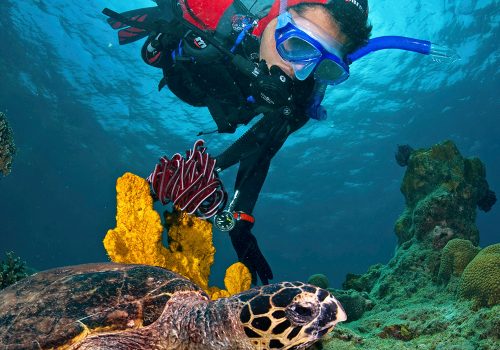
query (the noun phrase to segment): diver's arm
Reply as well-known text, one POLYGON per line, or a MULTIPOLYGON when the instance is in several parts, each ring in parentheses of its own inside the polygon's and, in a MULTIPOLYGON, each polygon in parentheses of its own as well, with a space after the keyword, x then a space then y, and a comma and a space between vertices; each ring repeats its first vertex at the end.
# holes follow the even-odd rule
POLYGON ((297 113, 292 116, 285 116, 280 112, 267 112, 266 114, 244 134, 223 152, 216 157, 217 162, 216 167, 220 171, 224 170, 253 155, 258 152, 266 153, 266 157, 272 157, 280 148, 287 137, 292 133, 304 125, 310 119, 303 113, 297 113))
POLYGON ((178 42, 181 39, 176 39, 173 35, 162 33, 152 33, 144 44, 141 50, 141 56, 145 63, 152 66, 159 68, 165 67, 172 63, 172 59, 171 52, 175 49, 176 45, 174 43, 178 42))
POLYGON ((223 152, 220 155, 216 157, 217 162, 216 167, 220 171, 224 170, 259 151, 261 147, 270 136, 269 133, 271 129, 276 122, 275 113, 267 113, 245 133, 223 152))
POLYGON ((185 28, 182 24, 182 11, 177 0, 155 0, 159 8, 161 9, 162 17, 157 20, 158 30, 154 32, 151 32, 147 40, 141 50, 141 55, 145 63, 160 68, 172 62, 171 52, 176 49, 181 39, 185 32, 185 28))

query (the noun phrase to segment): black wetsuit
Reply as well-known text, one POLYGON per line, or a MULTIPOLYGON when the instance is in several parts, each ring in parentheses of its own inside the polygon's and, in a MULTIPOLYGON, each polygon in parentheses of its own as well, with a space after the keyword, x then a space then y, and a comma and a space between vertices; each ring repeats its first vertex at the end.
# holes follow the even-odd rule
MULTIPOLYGON (((161 68, 164 74, 160 87, 166 86, 183 101, 194 106, 207 106, 215 121, 219 132, 234 132, 238 124, 246 124, 260 113, 257 105, 248 102, 250 79, 227 61, 223 55, 213 47, 185 28, 181 30, 172 23, 173 32, 160 35, 152 33, 142 48, 142 57, 146 63, 161 68)), ((233 165, 240 163, 234 188, 240 193, 233 210, 251 214, 253 210, 269 169, 271 159, 283 145, 289 135, 304 125, 309 120, 304 111, 306 107, 299 104, 307 99, 296 96, 292 114, 285 115, 282 109, 266 110, 260 120, 218 157, 216 165, 221 171, 233 165)), ((240 261, 247 265, 254 275, 258 274, 264 285, 273 277, 272 271, 261 252, 251 231, 253 225, 247 221, 237 221, 235 228, 230 231, 231 239, 240 261)), ((243 9, 234 4, 226 10, 217 27, 215 37, 230 49, 233 45, 239 32, 234 30, 234 16, 240 14, 243 9)), ((248 34, 241 44, 237 46, 235 52, 255 62, 259 61, 259 39, 248 34)), ((309 96, 312 89, 311 80, 293 88, 296 95, 309 96)), ((167 8, 163 10, 164 20, 171 21, 176 16, 167 8)))

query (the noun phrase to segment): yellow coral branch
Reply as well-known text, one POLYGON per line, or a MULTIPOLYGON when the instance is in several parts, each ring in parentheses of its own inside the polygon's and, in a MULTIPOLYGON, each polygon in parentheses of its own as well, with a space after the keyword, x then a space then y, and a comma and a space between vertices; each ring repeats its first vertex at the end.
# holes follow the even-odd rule
POLYGON ((212 226, 209 222, 183 212, 165 217, 170 228, 168 233, 169 243, 168 249, 162 244, 163 227, 159 215, 153 208, 153 202, 147 181, 131 173, 127 173, 117 180, 117 224, 116 228, 109 230, 104 240, 104 246, 111 260, 115 262, 124 263, 144 264, 162 267, 176 272, 188 278, 206 291, 213 298, 228 296, 250 288, 251 275, 248 269, 241 263, 233 264, 226 272, 225 283, 227 290, 222 290, 216 287, 208 287, 208 281, 211 267, 214 261, 215 250, 212 239, 212 226))

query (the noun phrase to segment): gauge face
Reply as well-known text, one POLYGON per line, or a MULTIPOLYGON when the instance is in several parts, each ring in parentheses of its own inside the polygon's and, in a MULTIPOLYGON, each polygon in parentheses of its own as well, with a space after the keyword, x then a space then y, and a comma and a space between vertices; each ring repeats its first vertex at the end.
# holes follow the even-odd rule
POLYGON ((224 211, 219 214, 216 215, 214 219, 214 223, 217 228, 222 231, 229 231, 234 228, 235 224, 235 220, 232 213, 228 211, 224 211))

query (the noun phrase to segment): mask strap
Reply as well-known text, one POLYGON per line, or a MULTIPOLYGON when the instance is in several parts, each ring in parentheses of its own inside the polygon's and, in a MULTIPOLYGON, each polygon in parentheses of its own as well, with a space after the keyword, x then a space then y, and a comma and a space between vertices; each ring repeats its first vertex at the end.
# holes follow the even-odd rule
POLYGON ((284 13, 285 12, 286 12, 288 5, 288 1, 286 0, 280 0, 280 8, 279 13, 280 15, 284 13))

